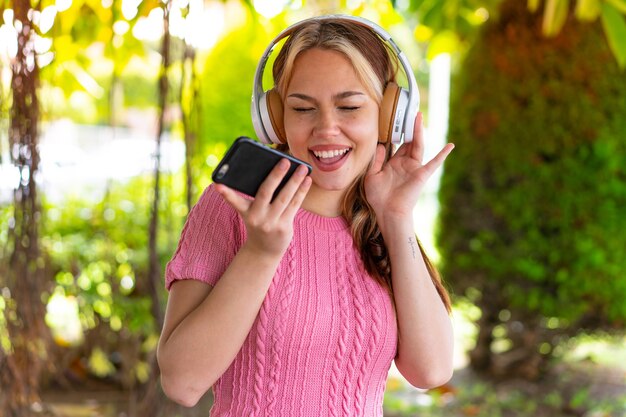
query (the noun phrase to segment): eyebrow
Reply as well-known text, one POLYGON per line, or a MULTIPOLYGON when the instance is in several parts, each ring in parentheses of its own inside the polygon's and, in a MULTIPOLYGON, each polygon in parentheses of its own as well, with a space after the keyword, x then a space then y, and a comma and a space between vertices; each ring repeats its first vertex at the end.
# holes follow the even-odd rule
MULTIPOLYGON (((365 95, 364 93, 357 91, 345 91, 340 93, 339 93, 332 96, 332 100, 342 99, 357 95, 365 95)), ((288 96, 288 97, 292 97, 301 99, 307 101, 311 102, 315 102, 316 100, 314 98, 304 94, 298 93, 293 93, 288 96)))

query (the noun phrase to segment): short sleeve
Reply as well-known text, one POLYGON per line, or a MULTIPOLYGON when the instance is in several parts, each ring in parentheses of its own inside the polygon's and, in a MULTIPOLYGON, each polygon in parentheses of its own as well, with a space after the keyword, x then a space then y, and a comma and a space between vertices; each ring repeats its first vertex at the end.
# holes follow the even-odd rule
POLYGON ((198 201, 191 210, 184 225, 177 248, 172 258, 167 264, 165 274, 165 284, 168 291, 175 280, 193 279, 201 281, 213 286, 217 283, 241 246, 245 238, 245 228, 241 218, 235 210, 227 203, 212 185, 207 187, 198 201))

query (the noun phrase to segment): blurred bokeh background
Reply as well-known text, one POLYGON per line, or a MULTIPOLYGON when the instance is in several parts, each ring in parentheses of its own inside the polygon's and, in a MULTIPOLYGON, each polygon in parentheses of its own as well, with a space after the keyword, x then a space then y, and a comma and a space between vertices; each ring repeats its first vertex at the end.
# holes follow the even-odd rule
POLYGON ((412 63, 419 86, 427 133, 427 158, 449 140, 458 145, 443 169, 433 178, 415 210, 418 236, 440 269, 454 298, 454 321, 456 337, 455 377, 443 387, 425 392, 408 386, 394 368, 390 371, 384 405, 385 416, 579 416, 626 417, 626 0, 246 0, 0 0, 0 416, 127 417, 206 416, 211 403, 210 392, 194 409, 184 409, 168 401, 160 391, 155 352, 167 294, 163 286, 163 269, 174 250, 187 213, 210 181, 211 171, 237 135, 254 136, 249 111, 253 75, 258 59, 271 39, 288 24, 322 13, 346 13, 367 17, 387 28, 412 63))

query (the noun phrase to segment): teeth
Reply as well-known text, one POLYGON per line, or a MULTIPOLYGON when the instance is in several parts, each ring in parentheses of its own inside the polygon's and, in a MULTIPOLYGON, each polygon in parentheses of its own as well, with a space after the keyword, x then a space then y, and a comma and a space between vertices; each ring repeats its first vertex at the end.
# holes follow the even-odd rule
POLYGON ((315 151, 313 152, 316 157, 321 159, 328 158, 336 157, 344 154, 348 152, 349 150, 350 149, 346 148, 341 150, 323 151, 315 151))

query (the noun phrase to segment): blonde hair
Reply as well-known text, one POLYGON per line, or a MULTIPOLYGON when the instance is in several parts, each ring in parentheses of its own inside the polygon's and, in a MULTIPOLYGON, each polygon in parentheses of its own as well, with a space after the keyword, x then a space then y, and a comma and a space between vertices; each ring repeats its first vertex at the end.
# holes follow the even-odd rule
MULTIPOLYGON (((388 47, 372 29, 342 18, 327 18, 329 19, 308 21, 299 26, 293 31, 276 58, 273 68, 273 76, 276 90, 283 100, 292 75, 295 61, 300 53, 315 48, 331 50, 341 53, 351 62, 359 79, 369 93, 381 105, 383 92, 388 83, 395 80, 398 64, 388 47)), ((343 199, 342 214, 349 222, 354 243, 358 249, 367 272, 392 293, 391 266, 388 251, 377 223, 374 211, 367 201, 364 186, 365 172, 353 182, 343 199)), ((432 280, 447 309, 451 310, 450 298, 436 269, 426 255, 420 242, 416 237, 421 252, 432 280)), ((392 155, 392 145, 389 140, 385 145, 385 164, 392 155)), ((287 151, 287 145, 281 145, 282 149, 287 151)))

